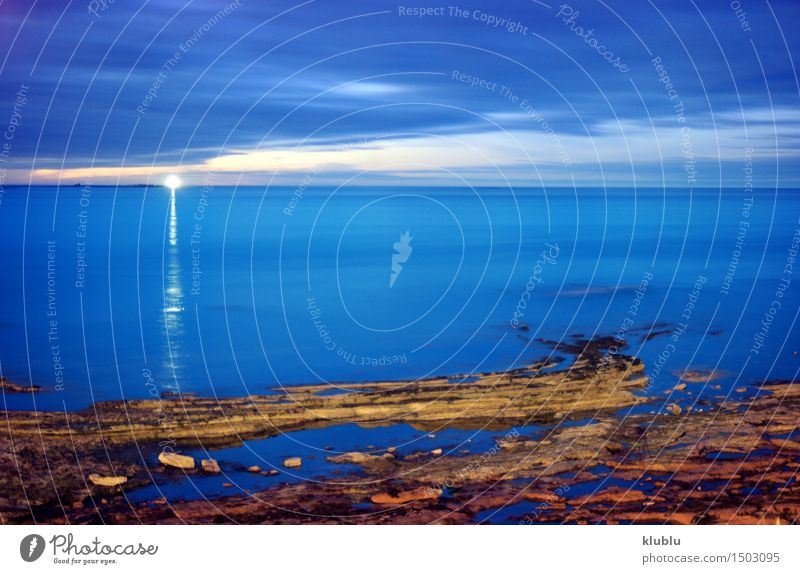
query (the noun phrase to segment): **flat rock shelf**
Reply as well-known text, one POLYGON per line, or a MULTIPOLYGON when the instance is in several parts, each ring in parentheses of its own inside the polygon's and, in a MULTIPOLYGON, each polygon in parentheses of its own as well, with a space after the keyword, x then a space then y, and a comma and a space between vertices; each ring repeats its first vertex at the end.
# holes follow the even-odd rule
POLYGON ((800 388, 786 381, 767 382, 746 399, 695 400, 689 408, 669 409, 676 399, 647 398, 641 392, 648 383, 640 360, 608 351, 608 340, 598 340, 553 344, 574 357, 563 369, 558 361, 545 361, 507 372, 400 382, 299 386, 266 395, 217 400, 190 396, 98 403, 80 412, 3 412, 6 427, 0 436, 4 472, 0 486, 0 515, 4 522, 101 523, 471 523, 495 520, 523 523, 776 523, 797 521, 800 509, 798 420, 800 388), (178 471, 154 463, 166 439, 179 445, 201 445, 210 451, 284 432, 354 423, 368 428, 406 423, 422 431, 446 428, 516 430, 497 442, 490 454, 442 449, 401 455, 391 450, 380 457, 351 452, 327 460, 357 468, 322 480, 282 483, 251 494, 182 501, 150 500, 133 504, 125 493, 151 483, 156 475, 167 472, 203 473, 202 465, 178 471), (118 485, 97 484, 88 475, 127 478, 118 485))

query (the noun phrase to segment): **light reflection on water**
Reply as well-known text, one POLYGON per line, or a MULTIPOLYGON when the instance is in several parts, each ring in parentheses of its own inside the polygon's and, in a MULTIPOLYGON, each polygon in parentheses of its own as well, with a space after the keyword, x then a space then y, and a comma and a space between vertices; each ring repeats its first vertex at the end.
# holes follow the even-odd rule
POLYGON ((164 256, 164 297, 162 313, 162 322, 164 338, 164 350, 162 367, 164 371, 162 378, 165 382, 165 387, 170 390, 177 391, 181 380, 184 362, 184 351, 182 343, 185 338, 183 317, 184 307, 184 294, 182 286, 181 267, 179 254, 178 235, 178 222, 176 204, 176 194, 174 189, 171 190, 168 229, 168 242, 164 256))

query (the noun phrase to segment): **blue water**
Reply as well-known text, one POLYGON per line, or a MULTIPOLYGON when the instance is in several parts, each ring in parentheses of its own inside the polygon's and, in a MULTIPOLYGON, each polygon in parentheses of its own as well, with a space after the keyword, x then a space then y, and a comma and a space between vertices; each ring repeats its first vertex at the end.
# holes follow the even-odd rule
MULTIPOLYGON (((538 339, 557 340, 625 332, 628 353, 641 357, 652 380, 646 393, 664 398, 682 369, 715 369, 724 376, 712 384, 690 384, 683 405, 702 397, 752 396, 763 379, 796 378, 800 364, 797 320, 800 292, 792 242, 800 228, 800 192, 793 190, 721 190, 370 188, 184 188, 173 194, 161 187, 6 187, 0 206, 0 247, 4 272, 0 287, 0 367, 7 380, 43 387, 36 395, 3 393, 5 409, 80 409, 97 400, 145 398, 171 390, 220 397, 265 393, 285 385, 326 382, 337 392, 336 382, 409 379, 437 374, 465 374, 510 368, 552 355, 569 358, 538 339), (405 250, 401 235, 408 231, 411 250, 393 270, 392 256, 405 250), (766 318, 763 347, 753 346, 766 318)), ((338 451, 383 449, 406 444, 475 451, 474 432, 450 430, 430 433, 401 426, 368 429, 345 425, 254 441, 209 455, 220 459, 225 476, 195 478, 202 486, 168 477, 142 491, 142 500, 158 489, 186 498, 230 492, 224 481, 246 490, 290 480, 314 480, 355 468, 327 463, 325 445, 338 451), (282 457, 304 455, 304 468, 291 473, 281 468, 282 457), (253 464, 282 470, 277 477, 254 475, 243 469, 253 464)), ((641 410, 658 411, 661 405, 646 405, 641 410)))
MULTIPOLYGON (((496 446, 497 441, 509 431, 500 431, 444 429, 435 433, 422 432, 405 423, 379 429, 365 428, 350 423, 321 429, 311 429, 291 432, 264 439, 252 440, 241 446, 209 450, 198 448, 182 451, 198 459, 213 458, 220 464, 221 473, 216 475, 203 474, 186 476, 180 471, 153 476, 154 483, 127 494, 129 500, 136 502, 152 501, 163 496, 169 499, 188 499, 254 492, 274 485, 304 481, 324 481, 333 476, 357 484, 366 480, 359 476, 360 467, 356 465, 330 462, 326 458, 346 452, 360 452, 379 456, 387 454, 389 446, 394 448, 394 456, 402 457, 418 453, 421 465, 432 459, 431 450, 441 448, 444 455, 461 456, 484 453, 496 446), (301 456, 303 462, 300 468, 285 469, 281 462, 290 456, 301 456), (248 471, 251 466, 257 466, 264 471, 277 471, 276 475, 266 476, 248 471)), ((155 453, 148 462, 148 467, 155 468, 158 464, 155 453)))
MULTIPOLYGON (((82 408, 94 400, 142 398, 167 389, 224 397, 263 392, 276 386, 318 382, 401 379, 507 368, 550 354, 550 349, 534 340, 618 332, 645 273, 653 276, 628 327, 630 350, 651 365, 669 342, 669 335, 640 340, 654 322, 666 331, 678 323, 699 274, 707 278, 686 328, 654 381, 653 392, 670 387, 673 372, 685 368, 719 368, 743 384, 768 377, 793 377, 800 363, 796 317, 800 300, 797 277, 783 274, 800 213, 800 195, 792 190, 755 190, 742 252, 727 294, 720 293, 733 254, 747 194, 741 190, 522 189, 388 188, 309 188, 289 211, 294 188, 180 188, 173 199, 164 188, 7 188, 0 209, 0 242, 5 272, 0 287, 0 357, 5 378, 50 389, 34 397, 39 409, 82 408), (776 296, 781 276, 792 280, 770 325, 763 349, 752 354, 753 338, 776 296), (390 288, 393 246, 408 229, 413 252, 390 288), (558 247, 558 255, 542 263, 522 316, 517 306, 546 243, 558 247), (86 279, 76 287, 82 252, 86 279), (515 315, 530 331, 509 328, 515 315), (48 292, 48 256, 52 253, 50 287, 48 292)), ((8 408, 29 408, 31 397, 7 394, 8 408)))

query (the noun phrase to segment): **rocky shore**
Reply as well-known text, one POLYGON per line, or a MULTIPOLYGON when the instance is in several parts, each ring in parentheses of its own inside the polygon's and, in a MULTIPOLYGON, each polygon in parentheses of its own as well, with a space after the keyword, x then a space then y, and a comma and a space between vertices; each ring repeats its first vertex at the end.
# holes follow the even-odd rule
MULTIPOLYGON (((789 382, 766 382, 745 399, 720 396, 698 400, 683 386, 644 409, 628 410, 649 400, 637 393, 647 386, 643 365, 636 359, 608 351, 610 340, 576 340, 552 345, 572 358, 565 363, 541 362, 516 371, 416 381, 294 387, 273 394, 221 400, 185 396, 149 400, 99 403, 82 412, 3 412, 5 427, 0 436, 0 517, 4 523, 46 522, 60 523, 473 523, 501 513, 507 523, 789 523, 798 521, 800 490, 796 480, 800 458, 800 387, 789 382), (508 431, 492 448, 482 453, 434 450, 400 454, 391 449, 382 454, 344 453, 327 458, 333 464, 355 465, 359 469, 318 482, 280 483, 249 496, 237 495, 197 501, 154 500, 133 504, 125 494, 164 473, 219 473, 217 461, 165 455, 164 445, 202 445, 213 454, 214 449, 293 430, 328 427, 347 423, 370 427, 405 423, 423 431, 446 428, 508 431), (535 423, 546 430, 530 431, 535 423)), ((301 467, 301 458, 274 462, 287 468, 301 467)), ((271 474, 253 466, 253 473, 271 474)))

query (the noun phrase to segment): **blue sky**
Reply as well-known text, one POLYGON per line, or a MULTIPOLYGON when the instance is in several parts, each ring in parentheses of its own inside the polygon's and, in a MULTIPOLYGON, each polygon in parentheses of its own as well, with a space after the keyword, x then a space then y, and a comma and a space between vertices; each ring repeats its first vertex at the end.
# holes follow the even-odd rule
POLYGON ((563 185, 742 186, 751 165, 754 186, 800 186, 800 88, 796 74, 800 5, 795 1, 639 1, 509 2, 409 3, 378 0, 336 1, 212 1, 15 2, 0 3, 0 126, 6 133, 5 183, 161 183, 168 173, 179 173, 187 182, 200 183, 212 173, 215 183, 297 184, 311 173, 319 184, 563 185))

